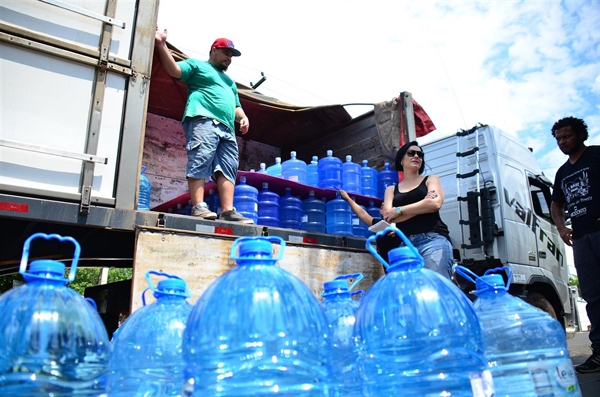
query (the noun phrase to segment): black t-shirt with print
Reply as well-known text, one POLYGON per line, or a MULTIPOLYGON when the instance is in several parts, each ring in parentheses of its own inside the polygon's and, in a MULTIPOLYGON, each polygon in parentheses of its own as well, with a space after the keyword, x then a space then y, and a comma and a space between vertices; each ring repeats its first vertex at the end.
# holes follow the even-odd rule
POLYGON ((568 160, 560 167, 556 174, 552 200, 558 203, 564 203, 571 219, 574 238, 600 230, 600 190, 600 146, 589 146, 575 163, 571 164, 568 160))

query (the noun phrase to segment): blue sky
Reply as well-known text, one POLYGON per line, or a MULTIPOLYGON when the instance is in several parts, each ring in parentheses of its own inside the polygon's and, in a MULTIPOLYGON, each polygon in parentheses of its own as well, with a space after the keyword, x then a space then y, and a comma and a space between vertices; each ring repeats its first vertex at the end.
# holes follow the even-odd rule
MULTIPOLYGON (((318 105, 338 103, 374 103, 389 100, 402 91, 410 91, 431 117, 438 130, 422 139, 423 143, 481 123, 494 125, 516 136, 523 143, 533 149, 546 175, 552 180, 558 167, 566 160, 551 137, 550 128, 557 119, 570 115, 585 119, 591 132, 587 144, 600 144, 600 1, 489 1, 275 0, 236 1, 162 0, 159 12, 159 28, 168 28, 170 42, 192 57, 206 60, 211 43, 218 37, 230 38, 242 53, 242 57, 235 58, 227 73, 243 84, 259 81, 261 71, 268 78, 258 91, 290 103, 301 105, 318 105)), ((371 107, 348 107, 351 114, 358 115, 371 107)))

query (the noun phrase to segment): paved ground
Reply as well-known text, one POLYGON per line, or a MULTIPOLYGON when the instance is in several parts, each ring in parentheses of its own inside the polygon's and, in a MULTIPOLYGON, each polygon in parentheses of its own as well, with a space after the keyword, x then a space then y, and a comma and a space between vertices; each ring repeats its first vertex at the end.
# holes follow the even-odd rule
MULTIPOLYGON (((575 337, 567 341, 570 354, 574 366, 581 364, 590 356, 591 352, 590 347, 590 343, 587 332, 580 332, 575 335, 575 337)), ((581 388, 583 397, 600 397, 600 372, 588 374, 577 374, 578 381, 581 388)))

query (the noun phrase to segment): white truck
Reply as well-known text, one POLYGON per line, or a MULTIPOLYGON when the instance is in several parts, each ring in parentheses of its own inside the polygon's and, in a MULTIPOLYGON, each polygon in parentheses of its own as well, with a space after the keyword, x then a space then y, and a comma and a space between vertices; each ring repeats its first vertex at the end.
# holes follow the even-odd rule
MULTIPOLYGON (((2 75, 0 150, 0 275, 18 272, 23 242, 34 232, 56 233, 77 238, 82 248, 79 266, 134 268, 132 281, 90 289, 109 330, 116 328, 118 317, 139 307, 147 269, 179 274, 188 282, 194 302, 214 279, 235 265, 228 255, 236 236, 280 236, 288 243, 281 265, 296 274, 318 295, 324 282, 341 274, 364 273, 360 287, 365 290, 383 274, 382 268, 365 249, 365 239, 287 229, 201 220, 169 211, 178 204, 187 205, 184 138, 180 120, 186 96, 186 87, 166 74, 152 52, 159 0, 72 2, 53 0, 31 0, 0 3, 0 68, 2 75), (136 211, 140 170, 143 162, 152 185, 152 211, 136 211)), ((546 309, 569 327, 573 327, 563 246, 550 219, 545 218, 550 186, 542 176, 531 153, 501 133, 485 126, 466 136, 442 139, 425 146, 427 164, 443 181, 447 196, 442 214, 452 233, 457 260, 479 272, 506 264, 514 269, 511 291, 546 309), (460 167, 471 164, 479 170, 476 178, 463 178, 456 184, 457 160, 460 167), (462 143, 480 148, 470 156, 455 157, 462 143)), ((348 154, 381 169, 385 161, 391 161, 401 134, 397 122, 384 129, 378 109, 353 119, 342 105, 302 107, 284 103, 238 83, 241 103, 253 124, 249 134, 237 136, 240 149, 240 170, 249 170, 295 150, 304 162, 331 149, 340 158, 348 154)), ((410 93, 402 93, 391 119, 404 121, 406 135, 414 134, 415 124, 410 93)), ((32 255, 70 261, 71 250, 50 242, 32 247, 32 255)), ((174 47, 170 47, 177 60, 186 57, 174 47)), ((365 206, 370 198, 358 196, 357 201, 365 206)), ((322 190, 319 194, 331 197, 335 192, 322 190)), ((300 193, 307 191, 289 182, 300 193)))

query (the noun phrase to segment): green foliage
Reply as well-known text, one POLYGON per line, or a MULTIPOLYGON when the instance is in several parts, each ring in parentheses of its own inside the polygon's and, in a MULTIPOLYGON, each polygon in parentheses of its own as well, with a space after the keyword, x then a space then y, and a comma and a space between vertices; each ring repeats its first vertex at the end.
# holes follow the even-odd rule
MULTIPOLYGON (((72 288, 82 295, 83 295, 86 288, 99 285, 101 269, 99 268, 78 268, 74 282, 68 284, 69 287, 72 288)), ((132 278, 132 269, 124 268, 110 268, 108 274, 108 282, 110 283, 130 279, 132 278)), ((13 287, 13 279, 23 283, 24 281, 21 275, 17 273, 0 277, 0 293, 7 291, 13 287)), ((68 277, 69 272, 68 268, 64 277, 68 277)))
POLYGON ((0 294, 5 292, 13 288, 13 282, 16 281, 20 284, 24 282, 24 280, 22 276, 18 273, 14 274, 13 274, 2 276, 0 276, 0 294))
POLYGON ((574 275, 569 275, 569 281, 568 285, 571 286, 577 286, 578 289, 580 289, 578 276, 574 275))

